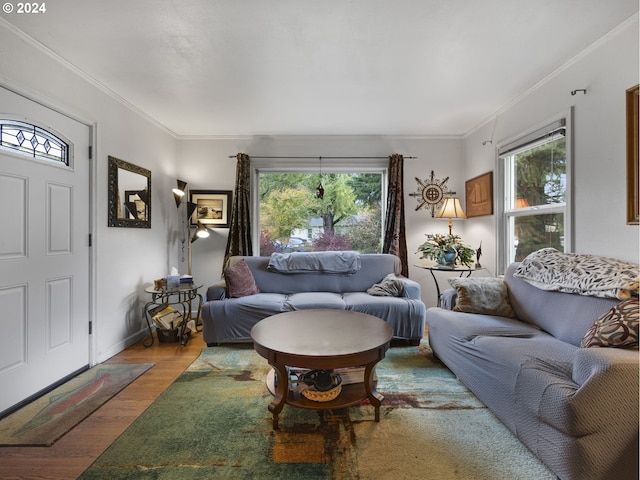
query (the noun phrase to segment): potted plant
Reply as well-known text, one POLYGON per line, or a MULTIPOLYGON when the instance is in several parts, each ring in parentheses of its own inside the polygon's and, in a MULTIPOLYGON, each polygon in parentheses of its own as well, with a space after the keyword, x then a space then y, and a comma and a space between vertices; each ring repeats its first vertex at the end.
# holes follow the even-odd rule
POLYGON ((452 267, 456 265, 461 265, 470 266, 474 260, 475 250, 466 245, 458 235, 448 234, 427 234, 427 241, 418 247, 418 253, 421 253, 421 258, 431 259, 436 261, 438 264, 452 267))

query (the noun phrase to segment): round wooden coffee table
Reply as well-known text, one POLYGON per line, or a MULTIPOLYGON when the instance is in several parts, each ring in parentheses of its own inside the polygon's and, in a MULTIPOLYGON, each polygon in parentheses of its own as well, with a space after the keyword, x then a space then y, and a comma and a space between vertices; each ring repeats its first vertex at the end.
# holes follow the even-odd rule
POLYGON ((375 410, 375 421, 380 422, 379 408, 384 397, 376 391, 377 385, 373 375, 375 365, 384 358, 393 335, 393 329, 385 321, 367 314, 341 310, 320 309, 287 312, 262 319, 252 328, 251 335, 256 352, 266 359, 275 370, 276 380, 273 390, 274 398, 267 409, 273 414, 273 428, 278 430, 278 416, 285 404, 303 408, 318 410, 335 409, 356 405, 368 398, 375 410), (364 367, 364 382, 344 385, 337 398, 324 402, 309 400, 297 392, 290 390, 287 366, 311 369, 330 369, 353 367, 364 367))

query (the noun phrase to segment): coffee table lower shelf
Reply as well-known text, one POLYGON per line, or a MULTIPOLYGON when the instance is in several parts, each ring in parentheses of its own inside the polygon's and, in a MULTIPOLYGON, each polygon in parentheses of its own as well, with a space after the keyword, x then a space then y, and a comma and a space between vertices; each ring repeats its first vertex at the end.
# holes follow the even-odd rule
MULTIPOLYGON (((291 406, 315 410, 323 410, 344 408, 352 406, 359 405, 368 398, 364 382, 343 385, 340 393, 335 399, 324 402, 309 400, 300 393, 289 390, 285 403, 291 406)), ((268 373, 266 379, 266 384, 269 391, 272 395, 275 395, 275 370, 272 368, 268 373)), ((373 386, 377 386, 377 382, 373 381, 373 386)))

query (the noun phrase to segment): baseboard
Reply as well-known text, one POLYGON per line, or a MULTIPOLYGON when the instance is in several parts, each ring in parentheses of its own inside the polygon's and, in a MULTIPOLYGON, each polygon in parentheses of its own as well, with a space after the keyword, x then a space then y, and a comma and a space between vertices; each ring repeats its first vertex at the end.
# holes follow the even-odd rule
POLYGON ((145 325, 145 328, 134 334, 109 347, 109 348, 98 353, 96 360, 96 363, 101 363, 107 360, 120 353, 132 345, 148 337, 149 331, 145 325))

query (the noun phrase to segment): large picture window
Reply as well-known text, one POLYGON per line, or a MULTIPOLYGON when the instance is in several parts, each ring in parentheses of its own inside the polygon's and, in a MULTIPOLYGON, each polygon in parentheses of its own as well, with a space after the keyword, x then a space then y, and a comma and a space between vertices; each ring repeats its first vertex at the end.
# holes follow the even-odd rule
POLYGON ((499 148, 498 158, 503 192, 502 216, 499 227, 503 241, 499 243, 501 265, 498 266, 502 272, 509 263, 522 260, 530 253, 541 248, 552 247, 564 252, 570 247, 569 243, 570 153, 568 147, 566 118, 562 118, 509 144, 499 148))
POLYGON ((380 253, 382 246, 382 225, 386 178, 386 169, 357 169, 346 172, 332 171, 323 174, 293 169, 257 169, 258 194, 255 198, 260 239, 259 254, 263 256, 276 252, 320 251, 333 250, 353 250, 362 253, 380 253), (321 185, 322 195, 317 194, 321 185))

